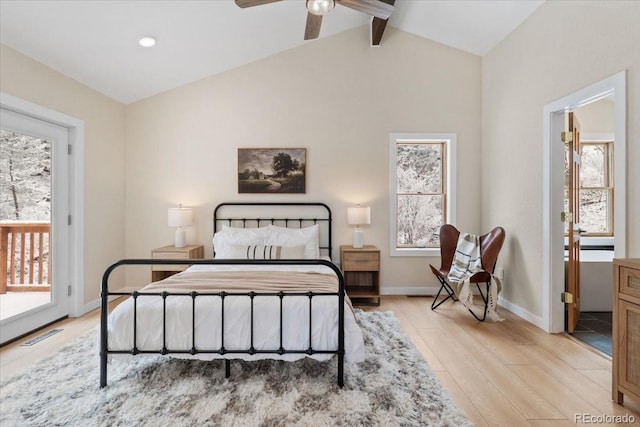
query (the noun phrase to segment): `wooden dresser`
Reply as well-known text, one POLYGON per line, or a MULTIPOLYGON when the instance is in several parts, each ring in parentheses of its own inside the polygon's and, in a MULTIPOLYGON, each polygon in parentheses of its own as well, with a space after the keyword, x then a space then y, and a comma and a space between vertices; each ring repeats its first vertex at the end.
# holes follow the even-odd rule
POLYGON ((612 366, 612 388, 613 400, 619 404, 623 404, 623 396, 630 396, 640 402, 640 259, 613 259, 613 282, 614 286, 613 303, 612 346, 613 351, 612 366))

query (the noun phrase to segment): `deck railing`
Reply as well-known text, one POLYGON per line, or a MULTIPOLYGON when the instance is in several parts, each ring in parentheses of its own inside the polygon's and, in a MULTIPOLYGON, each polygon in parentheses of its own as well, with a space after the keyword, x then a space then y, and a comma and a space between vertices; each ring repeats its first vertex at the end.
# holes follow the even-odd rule
POLYGON ((51 243, 50 223, 38 222, 25 222, 17 221, 13 222, 3 221, 0 225, 0 295, 8 291, 17 292, 44 291, 51 291, 49 282, 51 275, 50 252, 51 243))

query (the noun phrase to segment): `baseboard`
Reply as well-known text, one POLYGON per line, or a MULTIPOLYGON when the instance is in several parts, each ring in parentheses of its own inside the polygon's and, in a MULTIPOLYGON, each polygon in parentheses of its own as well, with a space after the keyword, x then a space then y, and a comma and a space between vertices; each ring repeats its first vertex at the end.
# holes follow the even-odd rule
MULTIPOLYGON (((395 295, 422 296, 435 296, 438 292, 440 288, 439 286, 435 287, 423 287, 419 286, 413 287, 392 287, 390 286, 386 287, 382 286, 380 292, 382 296, 387 295, 391 296, 395 295)), ((471 292, 475 295, 479 294, 476 288, 472 287, 471 292)))
POLYGON ((525 320, 543 330, 545 330, 544 323, 542 318, 531 313, 517 305, 501 297, 498 297, 498 305, 508 310, 519 317, 525 320))
MULTIPOLYGON (((386 296, 400 295, 413 296, 434 296, 438 291, 440 287, 422 287, 418 286, 412 287, 399 287, 383 286, 381 289, 381 295, 386 296)), ((521 318, 544 330, 544 323, 542 318, 531 313, 517 305, 501 297, 498 297, 498 305, 506 309, 521 318)), ((478 291, 474 289, 475 293, 478 291)))
MULTIPOLYGON (((101 304, 101 299, 99 298, 95 300, 85 304, 82 307, 82 312, 80 313, 76 316, 69 316, 72 317, 79 317, 93 310, 100 308, 101 304)), ((121 296, 110 296, 109 298, 109 302, 111 302, 115 300, 121 296)))
POLYGON ((439 287, 381 287, 380 291, 381 295, 400 295, 423 296, 431 296, 435 295, 438 291, 439 287))

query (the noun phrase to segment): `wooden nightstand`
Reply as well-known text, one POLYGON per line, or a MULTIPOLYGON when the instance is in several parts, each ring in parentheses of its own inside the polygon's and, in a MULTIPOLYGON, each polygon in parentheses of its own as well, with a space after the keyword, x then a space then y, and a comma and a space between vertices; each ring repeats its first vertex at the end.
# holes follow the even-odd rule
POLYGON ((345 290, 354 305, 380 305, 380 292, 379 283, 380 261, 380 250, 376 247, 372 245, 366 245, 360 249, 356 249, 349 245, 340 245, 340 261, 345 281, 345 290))
MULTIPOLYGON (((188 245, 181 248, 177 248, 173 246, 169 246, 153 249, 151 252, 151 259, 204 259, 204 250, 203 245, 188 245)), ((186 270, 189 266, 187 265, 176 264, 178 265, 152 265, 152 280, 153 282, 161 280, 179 272, 186 270)))

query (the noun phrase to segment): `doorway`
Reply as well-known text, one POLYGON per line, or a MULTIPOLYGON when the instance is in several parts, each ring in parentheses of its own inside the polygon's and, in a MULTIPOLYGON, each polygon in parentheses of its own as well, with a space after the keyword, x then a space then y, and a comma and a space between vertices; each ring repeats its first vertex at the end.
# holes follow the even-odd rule
POLYGON ((4 310, 1 320, 3 339, 10 339, 52 322, 68 314, 68 293, 65 288, 68 281, 68 231, 65 219, 69 216, 68 129, 61 126, 2 108, 0 112, 0 148, 4 154, 0 179, 2 183, 0 205, 2 216, 0 220, 0 270, 3 274, 0 283, 0 297, 4 310))
POLYGON ((2 277, 0 294, 19 293, 27 300, 26 305, 2 314, 0 322, 0 344, 6 343, 67 315, 80 315, 83 311, 84 288, 79 285, 83 276, 82 255, 82 159, 76 159, 77 154, 82 155, 84 127, 83 121, 0 92, 0 124, 2 141, 2 219, 2 230, 0 234, 0 259, 5 260, 0 266, 2 277))
POLYGON ((564 226, 560 214, 563 210, 564 197, 563 192, 565 150, 560 136, 565 127, 565 113, 604 98, 610 98, 614 104, 614 123, 616 146, 616 153, 614 161, 614 181, 616 185, 613 220, 615 257, 624 257, 626 253, 626 73, 623 71, 545 106, 543 112, 544 139, 543 144, 543 274, 543 327, 548 332, 557 333, 565 331, 565 307, 561 300, 561 296, 564 291, 564 226))
MULTIPOLYGON (((575 338, 607 355, 612 356, 612 312, 613 308, 612 291, 612 263, 614 251, 614 205, 615 197, 614 162, 616 150, 614 115, 614 101, 609 96, 577 108, 568 114, 570 123, 572 117, 582 130, 573 136, 573 141, 566 141, 567 159, 577 156, 579 168, 573 171, 577 176, 573 191, 567 191, 568 184, 575 183, 566 179, 565 194, 572 196, 575 202, 573 220, 579 236, 569 236, 571 229, 567 221, 565 231, 565 259, 568 273, 577 271, 572 280, 579 283, 578 287, 570 280, 566 281, 568 293, 578 291, 574 296, 571 308, 567 307, 566 331, 575 338), (578 256, 573 256, 571 245, 572 241, 579 242, 578 256), (575 156, 568 150, 571 146, 575 151, 575 156)), ((567 172, 572 171, 567 162, 565 168, 567 172)), ((565 207, 570 205, 566 196, 565 207)))

